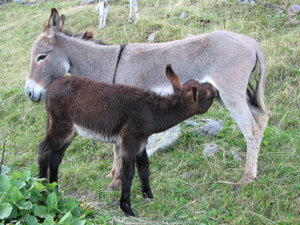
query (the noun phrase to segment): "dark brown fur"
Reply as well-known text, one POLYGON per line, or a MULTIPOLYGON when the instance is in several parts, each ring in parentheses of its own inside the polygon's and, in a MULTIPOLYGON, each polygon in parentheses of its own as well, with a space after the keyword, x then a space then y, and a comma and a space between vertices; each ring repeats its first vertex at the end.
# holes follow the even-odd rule
POLYGON ((217 93, 215 88, 211 85, 207 83, 201 84, 192 80, 181 86, 177 77, 170 66, 167 66, 167 75, 173 86, 174 94, 166 97, 159 96, 153 92, 122 85, 111 85, 97 82, 75 75, 58 79, 49 86, 46 96, 46 105, 49 121, 49 127, 45 139, 40 143, 39 150, 39 155, 40 177, 47 177, 47 173, 48 165, 50 168, 50 182, 57 181, 58 167, 63 157, 65 150, 74 138, 75 132, 74 124, 79 125, 105 137, 119 137, 111 141, 117 145, 120 149, 122 161, 121 171, 122 191, 120 202, 120 206, 127 215, 134 215, 130 203, 130 193, 131 185, 134 174, 135 159, 142 184, 142 192, 145 197, 153 198, 149 182, 149 163, 145 147, 148 137, 154 133, 163 131, 196 114, 205 113, 213 103, 213 100, 217 93))

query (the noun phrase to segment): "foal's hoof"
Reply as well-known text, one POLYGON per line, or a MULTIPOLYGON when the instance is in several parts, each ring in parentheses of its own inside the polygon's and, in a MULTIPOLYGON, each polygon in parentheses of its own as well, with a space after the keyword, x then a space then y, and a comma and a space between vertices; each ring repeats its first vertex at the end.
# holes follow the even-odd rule
POLYGON ((125 203, 121 203, 120 206, 121 208, 124 212, 126 216, 135 216, 135 214, 131 208, 131 206, 129 204, 125 203))
POLYGON ((111 188, 113 190, 117 190, 118 188, 121 184, 121 180, 119 179, 115 180, 114 180, 108 185, 110 189, 111 188))
POLYGON ((145 193, 147 192, 142 192, 143 197, 149 199, 153 199, 154 198, 152 193, 150 190, 149 192, 145 193))

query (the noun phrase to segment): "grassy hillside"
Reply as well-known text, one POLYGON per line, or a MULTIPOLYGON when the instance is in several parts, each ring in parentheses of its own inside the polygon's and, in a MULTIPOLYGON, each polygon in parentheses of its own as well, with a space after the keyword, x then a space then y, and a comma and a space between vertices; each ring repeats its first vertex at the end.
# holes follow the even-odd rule
POLYGON ((113 155, 111 145, 83 139, 78 137, 69 148, 60 167, 60 186, 66 195, 74 195, 97 205, 97 224, 117 223, 138 224, 229 224, 300 224, 300 87, 300 25, 285 25, 291 17, 289 7, 294 3, 300 4, 299 0, 273 0, 259 1, 256 5, 241 4, 233 0, 139 0, 140 21, 134 25, 128 23, 128 15, 129 9, 127 1, 115 1, 111 3, 106 26, 101 32, 97 31, 98 19, 94 5, 80 6, 80 0, 54 0, 40 3, 33 6, 27 6, 11 3, 0 8, 0 146, 7 139, 5 163, 14 170, 30 170, 37 175, 37 147, 45 132, 46 116, 43 102, 38 104, 32 102, 24 95, 24 83, 29 70, 31 47, 47 20, 52 7, 66 15, 65 27, 75 33, 88 28, 94 30, 96 38, 111 43, 146 42, 150 34, 158 30, 154 42, 159 42, 184 38, 189 34, 200 34, 222 29, 246 34, 258 40, 261 44, 267 61, 268 71, 266 85, 266 100, 273 113, 263 139, 259 158, 257 182, 248 185, 237 191, 233 191, 230 183, 238 181, 243 174, 246 151, 246 143, 240 131, 227 112, 221 105, 215 104, 202 118, 222 119, 225 126, 216 138, 203 138, 196 135, 193 128, 182 125, 184 134, 177 145, 165 152, 151 157, 151 184, 155 199, 150 202, 143 199, 140 193, 140 184, 136 176, 133 182, 132 205, 138 214, 137 218, 125 218, 118 205, 120 191, 109 191, 107 187, 110 181, 104 178, 111 168, 113 155), (222 151, 212 158, 203 158, 202 151, 205 145, 213 142, 218 144, 222 151), (231 153, 234 148, 243 158, 242 162, 235 161, 231 153), (178 18, 183 11, 189 16, 183 19, 178 18), (274 7, 267 8, 262 2, 269 3, 274 7))

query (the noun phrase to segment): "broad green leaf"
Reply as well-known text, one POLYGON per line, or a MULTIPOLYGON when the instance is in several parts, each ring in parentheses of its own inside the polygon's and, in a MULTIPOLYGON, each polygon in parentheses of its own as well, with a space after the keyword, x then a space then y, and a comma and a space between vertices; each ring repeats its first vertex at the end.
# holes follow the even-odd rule
POLYGON ((0 203, 0 219, 4 219, 10 216, 12 210, 12 206, 8 203, 0 203))
POLYGON ((48 210, 46 206, 37 206, 39 207, 35 208, 34 213, 34 215, 39 217, 42 218, 47 218, 48 214, 48 210))
POLYGON ((11 185, 11 187, 8 194, 8 197, 13 200, 13 201, 17 203, 25 199, 21 192, 19 191, 17 187, 11 185))
POLYGON ((31 215, 27 215, 26 220, 25 219, 26 224, 31 225, 35 225, 39 222, 38 221, 36 217, 31 215))
POLYGON ((53 189, 57 187, 57 183, 55 182, 51 183, 49 183, 45 184, 48 190, 50 191, 55 190, 53 189))
POLYGON ((4 175, 8 173, 11 169, 8 167, 4 165, 2 165, 1 174, 4 175))
POLYGON ((40 191, 45 190, 47 189, 45 185, 44 185, 38 181, 35 181, 34 184, 34 188, 36 191, 40 191))
POLYGON ((31 209, 32 207, 32 203, 28 201, 23 201, 19 203, 16 203, 16 204, 20 211, 21 210, 26 210, 26 212, 28 208, 31 209))
POLYGON ((53 210, 53 209, 57 208, 57 202, 58 204, 57 196, 55 192, 52 192, 52 193, 48 195, 46 202, 49 209, 49 210, 53 210))
POLYGON ((81 220, 77 218, 72 220, 72 225, 85 225, 86 224, 86 220, 81 220))
POLYGON ((69 225, 71 224, 72 215, 70 211, 64 215, 61 219, 58 224, 69 225))
POLYGON ((21 180, 26 181, 26 182, 30 180, 31 178, 31 172, 29 171, 26 171, 22 172, 21 176, 21 180))
POLYGON ((53 225, 54 223, 53 217, 50 215, 48 215, 42 224, 43 225, 53 225))
POLYGON ((18 180, 12 180, 12 185, 14 186, 19 190, 26 186, 26 183, 24 181, 18 180))
POLYGON ((9 190, 11 183, 11 178, 6 175, 0 175, 0 192, 7 192, 9 190))

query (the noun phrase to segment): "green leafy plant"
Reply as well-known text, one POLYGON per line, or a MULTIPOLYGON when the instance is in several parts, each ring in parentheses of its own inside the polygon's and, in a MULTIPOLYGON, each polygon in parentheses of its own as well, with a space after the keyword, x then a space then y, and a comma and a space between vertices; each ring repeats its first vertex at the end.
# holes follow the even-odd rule
POLYGON ((61 193, 57 192, 56 183, 51 183, 51 184, 44 182, 44 179, 39 179, 32 177, 30 171, 17 172, 10 174, 10 170, 7 166, 2 166, 2 172, 0 175, 0 225, 8 224, 49 225, 56 224, 71 225, 89 225, 93 224, 90 217, 91 217, 95 211, 73 198, 64 198, 61 193))

